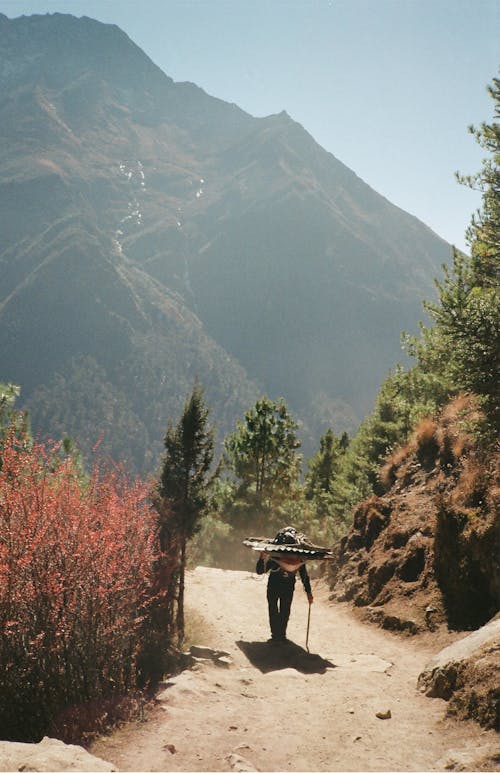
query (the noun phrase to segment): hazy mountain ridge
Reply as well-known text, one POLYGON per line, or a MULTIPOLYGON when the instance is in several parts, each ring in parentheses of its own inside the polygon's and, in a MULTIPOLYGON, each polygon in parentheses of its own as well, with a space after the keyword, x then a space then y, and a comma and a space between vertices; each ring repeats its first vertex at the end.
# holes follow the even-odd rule
MULTIPOLYGON (((315 437, 335 420, 336 430, 352 427, 367 410, 386 371, 399 359, 399 331, 414 328, 421 313, 421 299, 433 294, 433 278, 449 255, 449 246, 418 221, 377 194, 285 113, 258 119, 188 83, 173 83, 117 26, 56 14, 10 20, 0 15, 0 209, 2 286, 0 296, 2 379, 19 381, 37 419, 36 401, 30 399, 80 357, 91 357, 145 428, 146 442, 159 444, 166 418, 179 407, 194 376, 207 386, 217 416, 227 428, 261 391, 283 396, 315 437), (166 380, 160 369, 146 367, 151 383, 126 384, 126 371, 144 363, 143 346, 170 371, 170 385, 158 393, 152 379, 166 380)), ((62 398, 49 410, 45 391, 42 431, 49 431, 51 409, 56 415, 62 398)))

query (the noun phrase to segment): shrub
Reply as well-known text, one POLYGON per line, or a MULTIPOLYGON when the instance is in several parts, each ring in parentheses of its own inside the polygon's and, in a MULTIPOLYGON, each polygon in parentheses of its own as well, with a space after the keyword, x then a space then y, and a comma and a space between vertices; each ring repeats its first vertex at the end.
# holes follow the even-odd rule
POLYGON ((127 692, 136 685, 136 660, 140 652, 141 631, 147 625, 149 611, 154 601, 156 551, 154 518, 148 505, 145 489, 117 472, 97 470, 83 481, 72 457, 61 460, 54 445, 22 444, 12 431, 5 442, 0 480, 0 698, 0 737, 9 740, 38 741, 57 716, 71 706, 127 692))

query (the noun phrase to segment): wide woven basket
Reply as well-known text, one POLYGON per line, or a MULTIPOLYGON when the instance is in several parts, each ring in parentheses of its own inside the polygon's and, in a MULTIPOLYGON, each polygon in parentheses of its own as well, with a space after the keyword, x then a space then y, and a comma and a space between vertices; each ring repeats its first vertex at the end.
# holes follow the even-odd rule
POLYGON ((300 542, 296 544, 277 544, 271 539, 263 537, 248 538, 243 541, 243 545, 247 546, 253 550, 266 553, 270 558, 275 558, 295 556, 303 558, 305 560, 323 560, 332 558, 331 550, 325 547, 318 546, 305 542, 300 542))

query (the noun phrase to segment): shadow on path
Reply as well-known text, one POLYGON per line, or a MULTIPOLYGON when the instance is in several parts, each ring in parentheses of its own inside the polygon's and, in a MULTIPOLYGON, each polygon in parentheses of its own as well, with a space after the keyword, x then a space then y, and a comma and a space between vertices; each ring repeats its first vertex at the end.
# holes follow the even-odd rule
POLYGON ((336 668, 335 664, 317 654, 309 653, 303 648, 293 642, 288 641, 279 645, 274 645, 267 642, 248 642, 239 640, 235 643, 252 664, 263 673, 289 668, 293 668, 304 674, 325 673, 328 668, 336 668))

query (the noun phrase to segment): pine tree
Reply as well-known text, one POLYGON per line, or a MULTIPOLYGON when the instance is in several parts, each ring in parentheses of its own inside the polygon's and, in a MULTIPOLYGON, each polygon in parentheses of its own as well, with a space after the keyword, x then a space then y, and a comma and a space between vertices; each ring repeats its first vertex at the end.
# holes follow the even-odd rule
POLYGON ((187 402, 177 425, 168 424, 164 443, 166 451, 164 456, 158 488, 157 508, 163 516, 167 513, 168 517, 163 517, 160 528, 160 545, 164 551, 171 546, 172 531, 177 539, 179 554, 179 564, 177 598, 177 629, 180 642, 184 636, 184 593, 187 543, 198 531, 207 506, 210 486, 215 476, 210 474, 213 457, 214 433, 213 429, 208 427, 209 409, 204 405, 202 389, 196 384, 187 402))
POLYGON ((320 439, 320 448, 312 458, 307 461, 308 470, 305 477, 305 493, 307 499, 313 499, 317 494, 322 493, 330 494, 333 487, 333 482, 338 469, 338 464, 339 458, 344 451, 348 444, 347 434, 345 432, 340 439, 335 436, 333 431, 330 427, 320 439))
MULTIPOLYGON (((476 175, 467 177, 456 175, 459 181, 482 192, 482 208, 473 216, 466 235, 471 249, 470 258, 454 249, 452 269, 444 268, 444 280, 436 283, 440 301, 436 304, 427 303, 426 308, 436 323, 437 335, 442 339, 442 364, 457 388, 474 393, 481 399, 487 420, 493 428, 498 429, 500 414, 498 385, 500 340, 500 125, 496 120, 469 129, 479 144, 492 155, 483 160, 482 168, 476 175)), ((495 103, 494 116, 500 119, 500 80, 496 78, 488 89, 495 103)))
POLYGON ((290 492, 298 482, 301 458, 297 453, 300 443, 296 436, 297 423, 291 418, 284 400, 275 402, 264 396, 257 401, 254 407, 245 414, 244 421, 238 423, 237 430, 225 439, 225 463, 236 479, 235 499, 243 503, 243 513, 259 521, 267 522, 271 510, 276 509, 290 496, 290 492))

